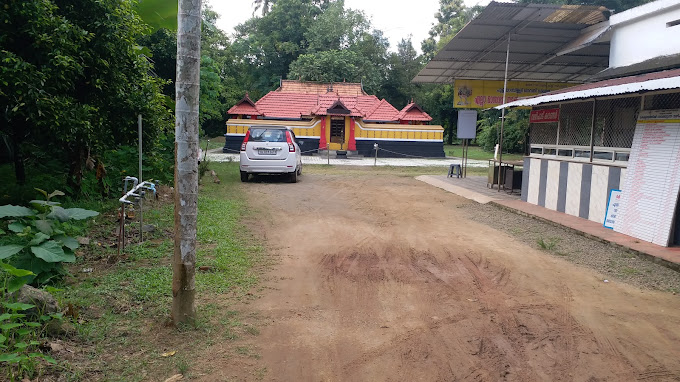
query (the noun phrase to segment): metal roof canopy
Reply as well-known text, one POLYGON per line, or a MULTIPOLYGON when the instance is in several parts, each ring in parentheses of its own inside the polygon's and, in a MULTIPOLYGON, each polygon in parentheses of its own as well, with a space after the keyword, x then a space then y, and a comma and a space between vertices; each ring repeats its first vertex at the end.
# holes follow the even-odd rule
POLYGON ((476 18, 468 23, 420 72, 412 81, 418 83, 450 83, 455 79, 504 80, 507 42, 510 35, 510 56, 508 64, 508 80, 523 81, 538 81, 583 83, 591 76, 608 67, 609 41, 597 41, 608 28, 609 9, 597 6, 499 3, 491 2, 476 18))
POLYGON ((680 69, 670 70, 607 80, 598 82, 579 85, 536 96, 528 97, 524 98, 495 107, 495 109, 502 109, 514 107, 519 107, 534 106, 547 103, 553 103, 581 99, 587 99, 627 94, 642 93, 653 91, 671 90, 680 88, 680 69))

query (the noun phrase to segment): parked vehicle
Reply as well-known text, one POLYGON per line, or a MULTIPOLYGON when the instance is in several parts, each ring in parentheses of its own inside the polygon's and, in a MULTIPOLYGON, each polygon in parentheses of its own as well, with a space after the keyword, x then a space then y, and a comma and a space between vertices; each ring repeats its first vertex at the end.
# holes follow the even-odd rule
POLYGON ((297 178, 302 172, 302 165, 300 149, 291 128, 275 126, 267 127, 252 127, 247 131, 240 150, 240 173, 242 182, 247 182, 250 174, 287 174, 291 183, 297 182, 297 178))

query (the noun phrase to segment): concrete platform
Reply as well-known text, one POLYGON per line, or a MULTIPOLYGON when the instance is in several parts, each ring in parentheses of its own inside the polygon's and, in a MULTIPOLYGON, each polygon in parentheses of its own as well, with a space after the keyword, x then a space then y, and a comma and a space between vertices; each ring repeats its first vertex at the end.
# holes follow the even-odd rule
POLYGON ((431 176, 426 175, 416 177, 416 179, 480 203, 492 203, 507 210, 544 221, 549 223, 567 228, 584 236, 623 248, 637 255, 680 272, 680 247, 664 247, 647 242, 604 228, 601 224, 591 221, 521 201, 518 194, 509 195, 503 191, 499 193, 497 189, 491 190, 486 187, 486 177, 469 177, 465 179, 448 178, 444 176, 431 176))

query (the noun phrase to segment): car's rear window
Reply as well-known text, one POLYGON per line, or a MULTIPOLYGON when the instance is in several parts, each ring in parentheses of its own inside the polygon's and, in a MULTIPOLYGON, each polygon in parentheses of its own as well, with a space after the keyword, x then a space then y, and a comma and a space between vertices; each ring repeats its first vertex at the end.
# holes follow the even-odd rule
POLYGON ((286 142, 285 130, 281 129, 274 129, 258 128, 254 129, 250 128, 250 140, 256 142, 286 142))

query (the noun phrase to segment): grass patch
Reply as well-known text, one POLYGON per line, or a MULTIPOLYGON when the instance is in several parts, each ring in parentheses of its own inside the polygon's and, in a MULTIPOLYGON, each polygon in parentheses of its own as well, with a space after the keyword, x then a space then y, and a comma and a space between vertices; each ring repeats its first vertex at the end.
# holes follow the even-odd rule
MULTIPOLYGON (((468 151, 468 158, 476 160, 486 160, 493 159, 493 152, 484 151, 481 147, 477 146, 469 146, 468 151)), ((444 151, 446 156, 457 157, 461 157, 463 152, 463 145, 444 145, 444 151)), ((508 160, 522 160, 523 156, 522 154, 503 153, 503 159, 508 160)))
POLYGON ((626 266, 627 267, 624 267, 620 270, 621 274, 625 275, 630 276, 638 275, 642 273, 641 271, 635 268, 626 266))
POLYGON ((537 243, 540 248, 544 250, 552 251, 556 246, 560 240, 559 238, 550 238, 546 239, 542 238, 538 238, 540 239, 537 239, 537 243))
POLYGON ((215 137, 203 137, 199 139, 199 142, 201 149, 205 151, 206 147, 208 147, 208 150, 211 150, 224 147, 225 143, 225 137, 223 136, 219 136, 215 137))
MULTIPOLYGON (((144 223, 156 226, 155 232, 145 233, 145 241, 140 244, 128 244, 124 256, 118 257, 116 248, 103 245, 91 245, 84 248, 84 254, 71 269, 73 276, 66 282, 57 296, 63 306, 71 304, 80 312, 75 324, 77 332, 74 346, 86 347, 80 366, 75 360, 70 375, 64 377, 80 380, 132 381, 153 379, 172 370, 185 374, 199 357, 201 351, 217 341, 234 340, 246 334, 256 335, 257 329, 240 321, 238 312, 228 310, 228 305, 244 297, 258 282, 258 266, 263 263, 263 246, 240 222, 251 213, 241 192, 237 163, 212 163, 211 168, 219 174, 222 183, 203 182, 199 191, 198 237, 196 266, 210 266, 210 272, 196 272, 197 323, 195 327, 184 327, 179 330, 167 327, 172 300, 173 212, 172 197, 161 195, 160 201, 145 203, 144 223), (161 357, 166 351, 178 351, 174 357, 161 357), (80 273, 80 268, 93 267, 93 273, 80 273), (115 259, 112 265, 103 259, 115 259)), ((117 225, 115 211, 103 215, 89 236, 105 239, 117 225)), ((248 349, 247 357, 259 357, 248 349)))

